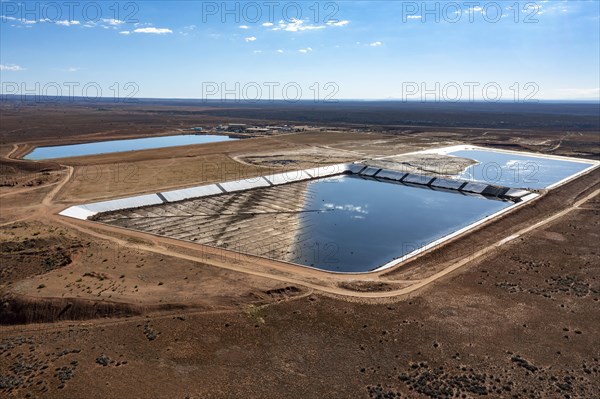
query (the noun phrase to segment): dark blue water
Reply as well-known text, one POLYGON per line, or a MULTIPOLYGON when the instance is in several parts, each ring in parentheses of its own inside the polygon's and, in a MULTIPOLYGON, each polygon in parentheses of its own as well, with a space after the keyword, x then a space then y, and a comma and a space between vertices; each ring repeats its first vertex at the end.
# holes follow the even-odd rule
POLYGON ((175 136, 168 136, 134 139, 105 141, 81 144, 59 146, 41 147, 36 148, 23 159, 31 160, 39 160, 70 157, 139 150, 209 143, 234 140, 237 140, 226 136, 214 135, 179 135, 175 136))
POLYGON ((372 270, 394 259, 402 256, 513 204, 509 203, 453 193, 434 191, 427 188, 418 188, 364 179, 354 176, 340 176, 335 178, 313 181, 309 185, 305 210, 321 210, 317 213, 305 213, 300 240, 293 252, 295 256, 292 262, 330 271, 347 272, 364 272, 372 270))
POLYGON ((495 185, 518 188, 543 189, 589 167, 588 163, 575 162, 498 152, 479 150, 465 150, 448 153, 451 155, 478 160, 479 163, 468 168, 459 177, 463 179, 487 182, 495 185))

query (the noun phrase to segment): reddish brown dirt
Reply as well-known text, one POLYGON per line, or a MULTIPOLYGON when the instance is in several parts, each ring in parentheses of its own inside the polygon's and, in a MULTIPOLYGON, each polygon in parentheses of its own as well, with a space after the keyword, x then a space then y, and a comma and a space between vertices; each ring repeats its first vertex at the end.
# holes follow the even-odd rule
MULTIPOLYGON (((184 179, 168 182, 174 186, 189 184, 194 174, 193 163, 211 158, 256 174, 262 169, 236 163, 235 158, 264 152, 266 144, 274 150, 319 147, 352 157, 399 152, 461 140, 568 155, 597 154, 597 134, 569 135, 549 132, 468 131, 379 134, 349 133, 291 135, 251 141, 237 147, 199 147, 140 152, 122 157, 91 157, 62 161, 76 168, 105 165, 160 165, 137 186, 79 183, 68 168, 36 187, 4 187, 0 192, 1 293, 0 314, 4 323, 30 323, 0 326, 0 397, 78 398, 85 397, 294 398, 367 397, 439 398, 457 394, 464 397, 587 398, 599 396, 598 303, 600 299, 598 233, 600 215, 597 171, 549 193, 534 204, 395 270, 361 278, 341 278, 250 257, 242 257, 89 224, 69 222, 53 215, 68 203, 115 194, 125 187, 130 193, 151 190, 169 180, 173 169, 191 159, 184 179), (462 266, 415 291, 399 291, 458 262, 462 266), (499 247, 495 243, 519 230, 523 235, 499 247), (535 230, 527 228, 544 220, 535 230)), ((169 124, 202 124, 194 113, 184 117, 138 111, 139 120, 123 109, 114 114, 108 130, 88 108, 69 112, 50 107, 31 119, 25 109, 2 128, 4 158, 14 150, 12 143, 53 141, 59 124, 70 122, 64 142, 138 134, 152 126, 164 134, 169 124)), ((28 162, 12 161, 25 181, 38 172, 28 162)))
POLYGON ((599 301, 597 235, 600 205, 597 201, 512 245, 509 251, 498 253, 408 299, 377 305, 362 304, 316 295, 261 308, 223 312, 176 313, 114 322, 74 323, 4 329, 0 359, 4 375, 29 382, 9 391, 11 396, 23 397, 26 392, 51 398, 104 397, 115 395, 133 397, 241 397, 374 397, 376 392, 397 393, 406 398, 440 397, 439 392, 458 392, 472 398, 485 391, 487 397, 594 398, 600 390, 598 354, 590 350, 600 338, 596 325, 599 301))

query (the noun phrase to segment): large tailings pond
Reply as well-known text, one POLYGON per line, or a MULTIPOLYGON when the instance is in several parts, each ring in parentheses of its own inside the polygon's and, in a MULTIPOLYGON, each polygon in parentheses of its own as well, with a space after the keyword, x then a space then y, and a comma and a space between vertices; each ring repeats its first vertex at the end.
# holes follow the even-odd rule
POLYGON ((328 271, 343 272, 365 272, 370 271, 512 205, 514 203, 448 191, 438 191, 422 186, 412 186, 363 178, 355 175, 342 175, 334 177, 250 190, 239 193, 226 194, 98 215, 97 221, 203 244, 295 263, 328 271))
POLYGON ((354 272, 363 272, 375 269, 490 215, 508 207, 514 203, 446 191, 436 191, 426 188, 365 179, 353 176, 342 176, 309 183, 307 199, 303 210, 319 210, 305 215, 301 229, 302 237, 295 243, 291 258, 292 262, 331 271, 354 272))
POLYGON ((383 162, 389 168, 382 168, 382 162, 331 165, 307 170, 218 183, 95 203, 76 205, 64 210, 62 215, 99 222, 158 235, 334 272, 357 273, 386 269, 459 235, 515 207, 524 205, 540 195, 530 189, 550 189, 599 165, 597 161, 494 150, 470 146, 457 146, 428 150, 394 157, 383 162), (431 169, 428 162, 452 162, 451 157, 469 158, 468 167, 458 176, 415 174, 412 168, 431 169), (419 160, 419 154, 439 154, 439 158, 427 156, 419 160), (408 172, 402 169, 408 164, 412 169, 408 172))
POLYGON ((236 140, 235 138, 219 135, 177 135, 175 136, 168 136, 141 138, 137 139, 113 140, 69 145, 57 146, 37 147, 23 158, 27 160, 43 160, 110 153, 162 148, 188 145, 212 143, 226 141, 236 140))

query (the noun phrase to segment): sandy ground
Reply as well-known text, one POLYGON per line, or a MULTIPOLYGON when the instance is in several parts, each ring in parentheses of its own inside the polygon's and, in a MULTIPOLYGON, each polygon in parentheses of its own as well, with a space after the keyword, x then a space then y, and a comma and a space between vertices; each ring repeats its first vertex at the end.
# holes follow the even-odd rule
MULTIPOLYGON (((582 180, 563 193, 554 194, 539 201, 545 203, 544 211, 532 215, 529 209, 512 211, 520 217, 503 218, 481 232, 477 230, 446 245, 441 250, 458 247, 448 259, 431 261, 431 255, 420 257, 390 272, 354 276, 336 275, 199 245, 127 230, 60 217, 55 214, 69 204, 137 193, 155 192, 161 189, 252 176, 280 170, 290 170, 288 165, 271 165, 267 168, 235 160, 258 160, 268 156, 264 149, 266 143, 273 144, 272 155, 298 161, 292 168, 307 162, 311 153, 316 155, 316 165, 325 160, 334 163, 333 153, 348 159, 363 159, 373 152, 386 148, 401 152, 412 151, 423 146, 396 137, 373 134, 312 132, 223 143, 73 158, 59 161, 68 169, 61 169, 62 180, 22 191, 11 187, 3 196, 2 220, 7 220, 3 225, 10 228, 10 220, 25 221, 40 218, 47 225, 57 225, 93 240, 111 241, 113 246, 127 246, 132 239, 140 242, 139 249, 184 260, 205 263, 230 271, 235 271, 336 294, 367 297, 385 297, 409 293, 429 283, 491 249, 504 245, 509 237, 522 231, 535 220, 539 222, 548 221, 569 203, 574 204, 576 194, 597 182, 597 173, 582 180), (94 178, 89 170, 101 171, 94 178), (331 156, 322 159, 324 152, 331 156), (297 148, 296 154, 288 148, 297 148)), ((121 290, 114 299, 106 284, 100 284, 97 290, 73 288, 82 274, 91 272, 86 269, 79 271, 75 261, 76 273, 66 277, 52 273, 21 282, 11 289, 13 293, 38 297, 74 297, 95 300, 99 292, 101 299, 130 303, 134 300, 121 290), (43 291, 34 289, 40 285, 49 287, 43 291), (68 280, 65 284, 53 280, 68 280)), ((411 157, 398 165, 431 171, 430 163, 441 161, 411 157)), ((137 301, 152 303, 162 302, 166 299, 154 294, 164 292, 165 287, 156 290, 134 291, 136 297, 149 297, 137 301)), ((466 165, 465 160, 453 160, 450 165, 461 171, 466 165)), ((5 156, 14 156, 19 147, 5 147, 5 156)), ((102 280, 115 280, 115 276, 102 276, 102 280)), ((393 157, 384 161, 399 161, 393 157)), ((177 294, 170 299, 176 301, 177 294)))
POLYGON ((583 235, 597 238, 599 204, 597 200, 530 234, 527 240, 513 244, 510 251, 496 253, 406 299, 382 304, 362 304, 314 294, 261 307, 244 307, 229 311, 171 312, 127 319, 4 328, 0 346, 0 365, 6 380, 25 380, 24 388, 3 391, 11 396, 24 397, 26 392, 49 398, 108 397, 117 396, 140 397, 238 398, 375 397, 381 392, 407 398, 443 397, 449 392, 475 398, 485 393, 487 397, 552 398, 590 398, 598 395, 600 364, 593 348, 600 338, 596 325, 600 295, 597 279, 599 261, 593 240, 580 240, 583 235))
MULTIPOLYGON (((600 295, 598 279, 599 172, 594 172, 547 194, 533 204, 391 271, 362 276, 341 276, 135 232, 56 216, 67 204, 221 180, 224 176, 257 175, 267 171, 414 151, 432 145, 455 144, 470 136, 467 142, 569 155, 595 152, 594 135, 564 135, 503 132, 425 132, 418 134, 310 133, 107 156, 66 159, 50 168, 52 178, 27 187, 40 172, 40 163, 9 160, 27 147, 13 139, 19 132, 3 127, 4 145, 0 146, 3 179, 18 179, 18 184, 0 188, 0 227, 2 319, 22 324, 0 326, 0 393, 9 397, 176 397, 203 398, 266 397, 446 397, 452 395, 500 397, 596 397, 600 391, 598 354, 591 350, 600 339, 596 325, 600 295), (103 178, 94 180, 82 172, 100 168, 103 178), (124 179, 122 171, 137 170, 136 181, 124 179)), ((128 125, 124 122, 113 130, 84 131, 83 137, 112 138, 128 125)), ((51 140, 50 128, 35 127, 35 117, 30 127, 46 140, 51 140)), ((74 132, 63 141, 77 141, 79 136, 74 132)), ((128 120, 126 111, 113 120, 128 120)), ((90 126, 88 116, 80 126, 90 126)))
MULTIPOLYGON (((63 202, 73 203, 77 201, 110 198, 137 193, 153 193, 161 190, 258 176, 275 172, 281 172, 336 163, 340 160, 351 161, 363 158, 365 153, 350 153, 344 150, 327 150, 327 156, 319 156, 312 158, 306 156, 307 145, 303 143, 296 143, 296 137, 283 136, 279 138, 259 138, 206 145, 179 147, 156 150, 149 150, 127 153, 80 157, 58 161, 74 167, 74 178, 60 194, 58 199, 63 202), (272 164, 240 162, 236 159, 247 159, 247 154, 257 151, 264 152, 267 147, 271 153, 289 153, 294 162, 287 164, 272 164)), ((338 140, 346 145, 367 142, 381 135, 350 136, 336 133, 307 133, 312 139, 335 142, 338 140)))
POLYGON ((414 155, 404 155, 387 157, 380 159, 372 159, 362 162, 366 165, 398 171, 405 173, 423 174, 438 177, 454 177, 476 162, 470 159, 433 154, 416 154, 414 155))

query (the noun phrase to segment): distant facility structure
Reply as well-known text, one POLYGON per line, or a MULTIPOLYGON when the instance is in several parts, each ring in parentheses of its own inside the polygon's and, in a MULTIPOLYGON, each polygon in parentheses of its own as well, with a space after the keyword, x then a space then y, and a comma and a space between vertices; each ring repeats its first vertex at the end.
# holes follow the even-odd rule
POLYGON ((286 124, 280 125, 251 125, 243 123, 222 123, 212 127, 193 126, 186 129, 185 130, 200 134, 209 134, 209 132, 217 134, 223 134, 232 133, 251 136, 260 136, 284 133, 301 132, 308 130, 316 130, 318 129, 308 126, 295 126, 286 124))
POLYGON ((218 125, 216 128, 217 131, 225 132, 238 133, 242 133, 255 134, 266 135, 284 132, 300 132, 304 130, 304 128, 286 125, 274 126, 255 126, 239 123, 230 123, 226 125, 218 125))

